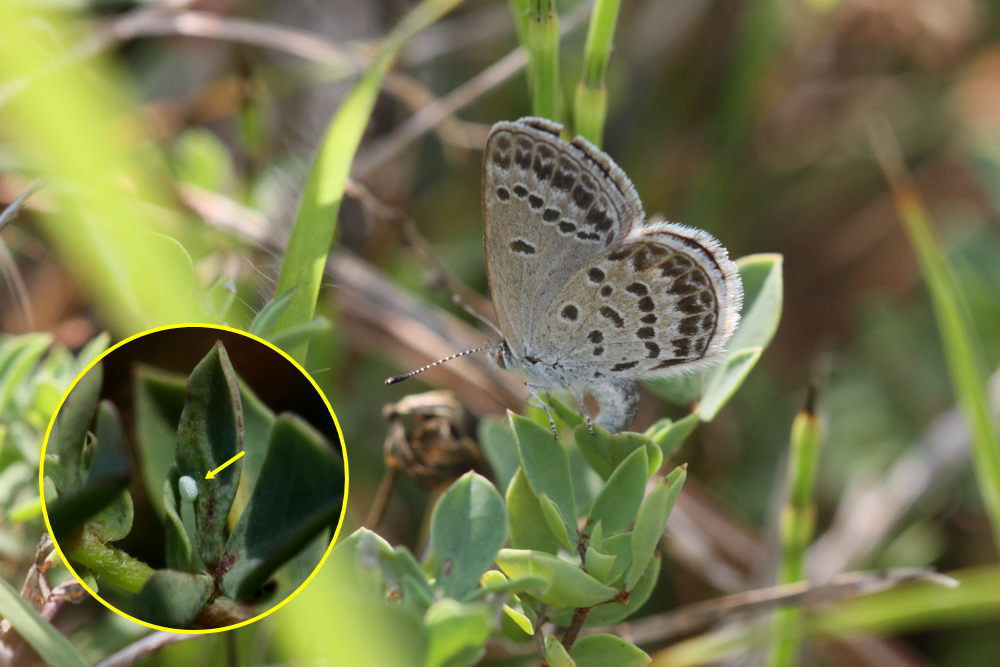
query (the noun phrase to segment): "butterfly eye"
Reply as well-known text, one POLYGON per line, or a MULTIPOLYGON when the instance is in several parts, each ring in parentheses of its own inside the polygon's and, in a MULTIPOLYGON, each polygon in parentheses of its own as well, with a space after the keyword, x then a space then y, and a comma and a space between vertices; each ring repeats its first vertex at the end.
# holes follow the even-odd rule
POLYGON ((540 358, 533 356, 526 356, 525 359, 529 362, 533 364, 538 364, 541 360, 540 358))

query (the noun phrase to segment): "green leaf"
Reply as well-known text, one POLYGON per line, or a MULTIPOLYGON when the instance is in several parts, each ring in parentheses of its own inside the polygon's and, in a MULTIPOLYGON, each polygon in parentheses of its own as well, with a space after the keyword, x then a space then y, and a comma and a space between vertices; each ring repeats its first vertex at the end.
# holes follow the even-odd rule
POLYGON ((244 449, 244 436, 241 404, 236 376, 224 347, 218 341, 212 349, 195 367, 188 380, 186 399, 177 430, 177 462, 179 474, 193 478, 199 487, 196 503, 198 529, 197 541, 200 557, 208 565, 218 564, 225 548, 227 537, 226 520, 236 492, 240 466, 229 466, 211 479, 205 476, 244 449))
POLYGON ((247 331, 262 338, 268 338, 274 331, 277 323, 292 303, 297 288, 293 288, 275 297, 266 303, 253 319, 247 331))
MULTIPOLYGON (((390 70, 401 48, 413 36, 432 24, 458 4, 459 0, 426 0, 414 6, 396 26, 386 39, 380 40, 380 47, 371 64, 344 99, 329 125, 315 156, 299 201, 299 207, 286 248, 277 282, 276 293, 285 293, 293 286, 297 287, 293 303, 282 318, 278 330, 308 321, 313 317, 328 252, 335 235, 336 222, 354 157, 382 86, 383 79, 390 70)), ((290 351, 291 355, 301 361, 305 357, 306 347, 301 346, 290 351)))
POLYGON ((742 311, 740 324, 727 345, 727 350, 734 351, 752 347, 766 348, 774 336, 781 317, 783 301, 783 257, 778 254, 756 254, 743 257, 736 261, 743 281, 744 289, 744 305, 742 311))
POLYGON ((82 372, 91 362, 106 351, 110 342, 110 334, 106 332, 102 332, 86 343, 76 356, 70 372, 75 376, 82 372))
POLYGON ((610 584, 609 576, 617 556, 600 553, 592 547, 588 546, 586 550, 586 572, 590 574, 603 583, 610 584))
POLYGON ((728 357, 721 368, 710 378, 698 410, 699 417, 704 422, 712 421, 718 412, 739 388, 759 359, 763 349, 759 347, 738 350, 728 357))
MULTIPOLYGON (((77 491, 61 494, 48 509, 50 524, 57 540, 68 537, 89 521, 95 521, 93 528, 96 537, 104 541, 119 539, 128 534, 132 523, 132 501, 124 491, 130 480, 131 465, 124 427, 113 404, 103 400, 98 407, 96 443, 84 486, 77 491)), ((88 462, 81 457, 81 464, 86 467, 88 462)))
POLYGON ((507 422, 503 420, 491 417, 486 417, 480 421, 478 429, 479 442, 484 454, 494 474, 498 487, 502 489, 508 488, 520 466, 520 461, 514 436, 507 422))
POLYGON ((597 497, 590 511, 587 523, 588 527, 601 520, 605 533, 613 534, 625 529, 633 520, 642 501, 648 476, 648 459, 645 448, 638 448, 613 472, 597 497))
POLYGON ((628 532, 604 538, 603 543, 602 552, 616 557, 613 568, 607 576, 606 582, 610 585, 619 585, 619 583, 624 583, 623 579, 632 561, 631 532, 628 532))
POLYGON ((569 535, 576 535, 576 510, 572 480, 567 453, 561 444, 543 427, 519 415, 508 413, 510 425, 515 437, 521 462, 529 483, 536 497, 540 497, 543 493, 549 496, 559 509, 569 535))
POLYGON ((493 562, 506 537, 507 516, 503 500, 491 483, 481 476, 470 471, 457 480, 440 498, 434 509, 431 520, 431 544, 434 555, 437 583, 448 597, 461 598, 476 587, 481 576, 493 562))
POLYGON ((467 602, 482 599, 489 595, 504 592, 525 592, 532 593, 546 590, 549 584, 545 578, 539 575, 529 575, 513 578, 507 578, 502 572, 495 570, 488 570, 481 579, 480 586, 463 600, 467 602))
POLYGON ((426 613, 424 621, 429 638, 429 642, 426 663, 430 667, 437 667, 447 665, 474 665, 485 651, 485 645, 491 634, 493 612, 489 606, 476 603, 461 603, 452 599, 445 598, 434 603, 426 613))
POLYGON ((686 478, 686 466, 681 466, 664 478, 643 502, 638 511, 631 539, 632 562, 626 582, 626 590, 632 590, 640 578, 653 555, 665 528, 671 511, 686 478))
POLYGON ((223 575, 222 588, 232 599, 241 600, 251 597, 278 568, 325 530, 335 526, 342 511, 345 479, 343 467, 329 442, 297 415, 281 414, 276 421, 268 445, 268 452, 249 503, 229 538, 222 561, 233 565, 223 575))
POLYGON ((553 634, 547 634, 544 641, 546 654, 546 664, 550 667, 575 667, 576 664, 567 651, 553 634))
POLYGON ((85 667, 92 663, 83 657, 66 637, 45 619, 4 579, 0 577, 0 615, 9 622, 11 626, 35 651, 46 664, 70 667, 85 667))
POLYGON ((637 449, 645 446, 650 442, 648 438, 642 434, 631 432, 625 432, 613 435, 599 426, 595 425, 593 435, 585 425, 576 428, 574 432, 574 438, 577 445, 587 462, 602 479, 607 480, 616 468, 630 455, 637 449))
POLYGON ((167 628, 186 629, 190 627, 206 604, 213 589, 213 578, 206 574, 195 574, 170 570, 157 570, 149 579, 134 601, 135 616, 150 623, 167 628))
MULTIPOLYGON (((653 592, 661 570, 661 557, 656 553, 650 561, 638 582, 630 592, 629 600, 624 604, 616 602, 598 606, 589 613, 584 625, 586 627, 605 627, 622 621, 632 616, 647 602, 653 592)), ((569 615, 565 621, 569 622, 569 615)), ((554 618, 554 622, 559 622, 554 618)))
MULTIPOLYGON (((186 380, 183 375, 169 373, 144 365, 138 365, 133 376, 133 394, 135 402, 135 429, 138 447, 140 452, 139 461, 144 483, 147 489, 162 489, 176 458, 176 447, 175 442, 179 420, 185 404, 186 380)), ((164 513, 163 496, 157 497, 151 493, 151 503, 161 517, 164 513)))
POLYGON ((17 390, 41 357, 52 344, 52 335, 45 333, 35 333, 22 335, 10 340, 0 348, 0 412, 13 407, 12 400, 17 390))
POLYGON ((507 576, 513 578, 533 574, 541 575, 551 582, 547 590, 533 596, 545 604, 561 607, 585 607, 599 604, 615 597, 617 590, 603 584, 576 566, 550 554, 536 551, 513 549, 502 549, 497 556, 497 564, 507 576))
MULTIPOLYGON (((509 513, 510 543, 512 547, 520 549, 530 549, 555 554, 559 551, 560 544, 553 534, 542 512, 540 503, 531 488, 523 469, 517 468, 514 477, 511 481, 506 494, 507 509, 509 513)), ((505 425, 504 430, 509 432, 505 425)))
POLYGON ((294 325, 273 333, 267 339, 280 349, 292 349, 317 338, 329 336, 332 330, 332 323, 327 317, 317 316, 304 323, 294 325))
POLYGON ((570 654, 578 667, 604 667, 608 665, 614 665, 618 667, 641 667, 651 662, 649 656, 643 651, 621 638, 610 634, 593 634, 580 638, 571 649, 570 654))
POLYGON ((84 471, 82 467, 82 449, 89 427, 97 409, 103 377, 103 368, 97 364, 77 382, 70 392, 56 416, 48 441, 47 454, 58 456, 60 462, 59 469, 59 478, 54 478, 58 491, 63 494, 77 490, 84 481, 84 471))
POLYGON ((696 427, 700 421, 698 412, 694 411, 678 421, 674 422, 668 419, 663 419, 651 426, 645 433, 660 449, 663 455, 663 460, 668 461, 673 457, 696 427))
POLYGON ((175 466, 170 478, 164 480, 162 504, 164 511, 164 525, 166 536, 166 563, 170 569, 191 572, 196 572, 202 569, 203 565, 197 557, 190 537, 187 532, 178 511, 180 507, 180 496, 178 488, 178 475, 175 466))
POLYGON ((543 518, 551 533, 556 539, 558 543, 571 552, 575 550, 575 540, 570 537, 567 531, 565 520, 556 504, 549 498, 547 494, 543 493, 538 498, 538 502, 543 518))

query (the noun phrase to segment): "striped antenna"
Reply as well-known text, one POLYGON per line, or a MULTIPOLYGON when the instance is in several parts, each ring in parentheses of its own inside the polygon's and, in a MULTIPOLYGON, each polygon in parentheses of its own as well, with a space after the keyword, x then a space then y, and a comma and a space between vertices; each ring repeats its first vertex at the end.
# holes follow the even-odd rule
POLYGON ((493 345, 485 345, 483 346, 467 350, 448 356, 417 369, 401 375, 390 377, 385 380, 385 384, 389 385, 397 383, 430 369, 455 359, 474 353, 490 349, 493 345))

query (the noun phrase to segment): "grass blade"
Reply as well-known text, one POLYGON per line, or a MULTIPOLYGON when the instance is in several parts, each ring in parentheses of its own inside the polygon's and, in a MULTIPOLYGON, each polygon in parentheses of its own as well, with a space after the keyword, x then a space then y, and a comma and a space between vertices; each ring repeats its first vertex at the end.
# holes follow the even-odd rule
MULTIPOLYGON (((425 0, 413 8, 389 35, 372 64, 343 102, 331 121, 315 158, 302 193, 298 211, 279 274, 275 295, 279 297, 292 289, 297 290, 276 326, 276 331, 305 323, 312 319, 326 261, 336 228, 336 222, 351 166, 384 78, 391 68, 402 46, 413 36, 429 26, 458 4, 461 0, 425 0)), ((308 341, 303 341, 289 351, 296 359, 303 360, 307 350, 308 341)))
POLYGON ((1000 551, 1000 434, 989 404, 985 368, 964 296, 940 246, 933 235, 929 216, 910 178, 889 127, 884 123, 870 123, 869 137, 880 165, 892 191, 895 207, 918 258, 924 278, 927 283, 945 354, 948 371, 962 411, 969 425, 974 465, 979 487, 993 531, 995 544, 1000 551))

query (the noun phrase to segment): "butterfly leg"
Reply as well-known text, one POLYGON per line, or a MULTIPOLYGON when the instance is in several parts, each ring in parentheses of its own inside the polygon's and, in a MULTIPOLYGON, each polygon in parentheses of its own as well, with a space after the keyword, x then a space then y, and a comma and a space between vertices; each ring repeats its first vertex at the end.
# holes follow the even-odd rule
POLYGON ((600 410, 595 422, 613 434, 622 431, 632 423, 638 411, 639 403, 639 395, 638 388, 635 382, 627 380, 621 380, 592 386, 589 391, 597 400, 600 410))
POLYGON ((558 440, 558 432, 557 427, 549 406, 542 398, 538 390, 546 388, 542 386, 528 382, 524 382, 525 386, 529 392, 529 396, 528 405, 540 408, 544 410, 549 422, 553 437, 558 440))
POLYGON ((571 393, 576 403, 576 405, 581 415, 585 418, 588 429, 591 435, 594 435, 593 421, 588 409, 587 408, 584 401, 584 392, 577 390, 573 390, 571 393))

